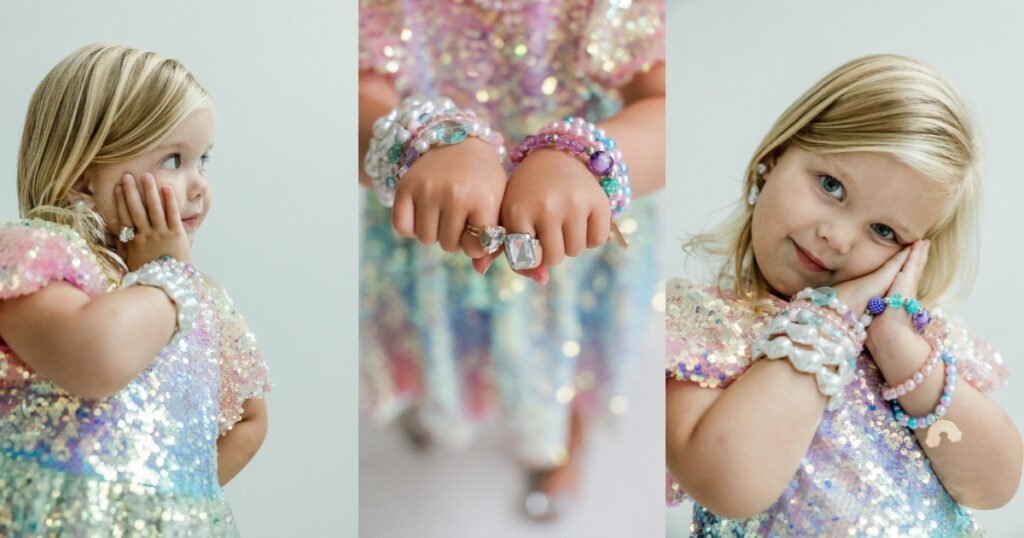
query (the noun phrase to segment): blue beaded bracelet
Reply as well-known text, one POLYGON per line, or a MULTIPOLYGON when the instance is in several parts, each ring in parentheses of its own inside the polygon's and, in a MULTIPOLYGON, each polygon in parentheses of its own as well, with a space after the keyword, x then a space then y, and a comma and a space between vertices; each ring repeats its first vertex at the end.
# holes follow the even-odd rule
POLYGON ((904 298, 900 293, 895 293, 885 298, 875 296, 868 300, 866 313, 872 316, 876 316, 880 315, 889 307, 897 309, 903 309, 910 315, 916 331, 922 335, 925 329, 931 320, 931 315, 917 299, 909 298, 904 298))

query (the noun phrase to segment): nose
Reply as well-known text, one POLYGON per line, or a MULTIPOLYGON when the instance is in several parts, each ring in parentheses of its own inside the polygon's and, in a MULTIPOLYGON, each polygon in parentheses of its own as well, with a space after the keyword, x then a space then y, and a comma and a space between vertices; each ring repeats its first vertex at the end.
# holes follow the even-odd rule
POLYGON ((186 187, 186 197, 191 201, 201 198, 207 195, 208 191, 208 183, 204 172, 198 169, 193 171, 189 175, 186 187))
POLYGON ((830 220, 821 223, 817 228, 817 233, 818 237, 824 240, 828 246, 838 254, 845 254, 851 250, 853 233, 852 235, 849 225, 839 220, 830 220))

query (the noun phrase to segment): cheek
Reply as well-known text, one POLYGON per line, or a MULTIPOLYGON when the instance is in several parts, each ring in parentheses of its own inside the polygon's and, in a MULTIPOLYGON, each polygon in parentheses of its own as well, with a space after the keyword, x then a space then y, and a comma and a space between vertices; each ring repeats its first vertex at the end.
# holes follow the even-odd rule
POLYGON ((887 248, 881 245, 873 244, 865 244, 855 252, 852 252, 848 259, 850 260, 842 272, 844 274, 836 276, 843 281, 855 279, 873 272, 883 265, 889 258, 895 254, 898 250, 887 248))

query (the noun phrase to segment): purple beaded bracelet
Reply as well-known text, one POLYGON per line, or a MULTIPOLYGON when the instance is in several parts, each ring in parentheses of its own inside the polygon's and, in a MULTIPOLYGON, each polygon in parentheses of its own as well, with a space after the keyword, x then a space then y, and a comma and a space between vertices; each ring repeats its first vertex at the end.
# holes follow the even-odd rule
POLYGON ((928 310, 924 308, 918 300, 912 298, 908 299, 903 298, 900 293, 895 293, 885 298, 875 296, 868 300, 866 313, 871 316, 876 317, 880 315, 890 306, 897 309, 904 309, 911 315, 911 319, 916 331, 920 334, 924 334, 925 329, 931 320, 931 316, 928 310))

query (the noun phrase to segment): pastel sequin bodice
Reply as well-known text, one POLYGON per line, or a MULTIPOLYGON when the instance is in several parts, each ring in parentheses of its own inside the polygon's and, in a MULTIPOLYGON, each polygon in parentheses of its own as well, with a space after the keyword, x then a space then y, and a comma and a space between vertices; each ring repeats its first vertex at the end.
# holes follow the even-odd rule
POLYGON ((493 127, 505 134, 507 143, 513 145, 548 122, 569 115, 588 114, 593 119, 602 119, 618 109, 616 88, 664 57, 664 3, 660 1, 576 0, 554 0, 543 2, 506 2, 504 9, 491 9, 471 0, 451 1, 364 0, 360 2, 360 68, 393 75, 402 95, 449 96, 460 106, 473 108, 493 127))
MULTIPOLYGON (((125 526, 141 534, 201 531, 216 535, 235 534, 232 517, 217 480, 217 439, 239 419, 245 398, 260 397, 269 389, 266 367, 255 341, 223 290, 195 276, 201 307, 190 334, 163 349, 148 367, 118 393, 103 399, 79 398, 33 372, 6 343, 0 343, 0 486, 0 531, 17 535, 56 532, 85 535, 125 526)), ((0 227, 0 300, 31 294, 52 282, 64 281, 94 297, 114 289, 83 240, 69 228, 33 219, 0 227)))
MULTIPOLYGON (((744 535, 763 536, 972 536, 981 532, 968 511, 956 503, 943 488, 912 431, 894 422, 890 405, 882 399, 880 387, 884 381, 872 357, 866 351, 857 359, 856 378, 845 388, 845 403, 837 410, 826 412, 795 476, 771 508, 751 518, 742 520, 723 519, 696 504, 692 529, 696 536, 744 535)), ((667 287, 666 382, 685 381, 712 388, 726 388, 750 366, 749 347, 764 325, 786 305, 778 299, 761 313, 721 295, 716 287, 672 279, 667 287)), ((983 392, 1001 387, 1009 373, 999 354, 960 323, 936 310, 928 331, 939 336, 958 361, 961 379, 983 392)), ((685 492, 667 476, 667 501, 671 506, 685 500, 685 492)))

